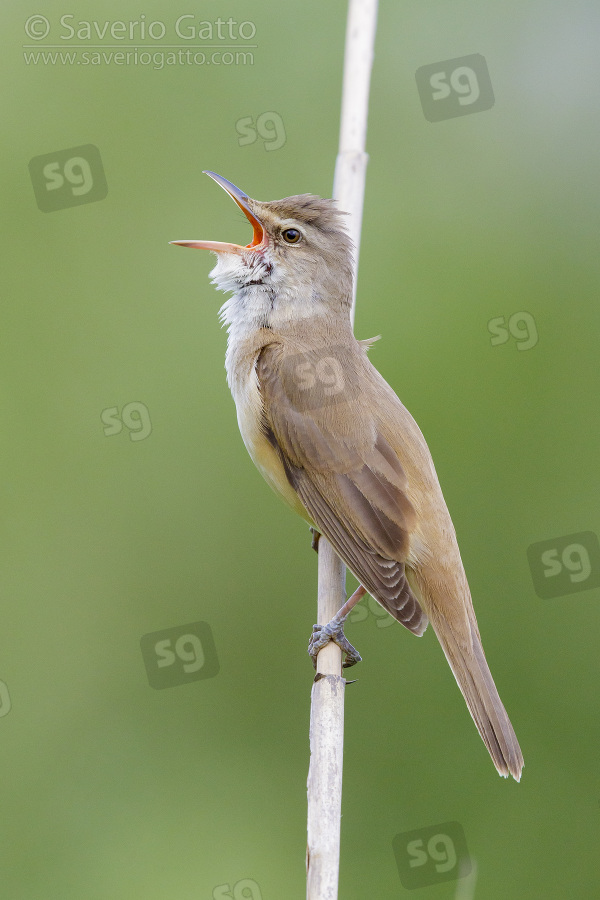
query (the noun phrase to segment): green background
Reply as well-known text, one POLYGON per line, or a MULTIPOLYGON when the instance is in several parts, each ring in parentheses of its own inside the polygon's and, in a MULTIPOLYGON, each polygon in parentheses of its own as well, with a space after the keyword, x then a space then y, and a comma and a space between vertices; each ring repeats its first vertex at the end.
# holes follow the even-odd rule
MULTIPOLYGON (((242 445, 223 369, 225 338, 216 314, 223 300, 206 278, 215 257, 168 246, 174 238, 249 241, 245 218, 201 169, 214 169, 263 201, 306 191, 330 197, 337 148, 346 3, 168 2, 21 5, 4 3, 2 29, 3 136, 2 479, 0 678, 9 689, 13 709, 0 719, 1 896, 15 900, 210 899, 250 878, 262 900, 303 897, 309 700, 313 672, 305 648, 315 615, 316 561, 306 528, 264 484, 242 445), (254 22, 254 65, 102 66, 26 65, 24 19, 43 13, 58 33, 61 14, 89 20, 137 20, 141 13, 172 28, 178 15, 254 22), (150 688, 139 644, 142 635, 199 621, 211 625, 221 669, 217 676, 158 691, 150 688), (99 148, 109 188, 105 200, 47 213, 38 210, 28 169, 31 158, 92 143, 99 148), (145 403, 153 428, 145 440, 104 434, 103 409, 145 403), (269 153, 262 139, 240 147, 236 121, 275 111, 285 126, 286 144, 269 153)), ((431 629, 421 640, 369 613, 347 629, 365 659, 347 691, 340 898, 532 898, 597 897, 600 812, 598 650, 599 588, 543 601, 536 595, 527 559, 529 544, 600 529, 598 486, 598 269, 598 34, 600 15, 596 2, 388 2, 380 10, 368 135, 369 164, 358 288, 357 337, 384 334, 370 357, 414 415, 426 436, 454 519, 490 666, 523 748, 526 764, 521 785, 497 777, 431 629), (461 823, 477 875, 408 892, 401 886, 392 849, 394 835, 451 821, 461 823), (425 119, 413 75, 420 66, 475 53, 487 60, 496 101, 490 110, 432 124, 425 119), (523 353, 514 339, 493 347, 487 321, 525 310, 533 316, 540 340, 523 353)))

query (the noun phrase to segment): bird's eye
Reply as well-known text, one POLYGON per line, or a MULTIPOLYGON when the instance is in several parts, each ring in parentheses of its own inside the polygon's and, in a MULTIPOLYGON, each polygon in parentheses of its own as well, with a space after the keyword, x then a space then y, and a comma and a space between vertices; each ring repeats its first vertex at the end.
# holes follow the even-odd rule
POLYGON ((282 236, 285 242, 292 244, 300 242, 301 237, 301 233, 298 229, 292 228, 288 228, 282 231, 282 236))

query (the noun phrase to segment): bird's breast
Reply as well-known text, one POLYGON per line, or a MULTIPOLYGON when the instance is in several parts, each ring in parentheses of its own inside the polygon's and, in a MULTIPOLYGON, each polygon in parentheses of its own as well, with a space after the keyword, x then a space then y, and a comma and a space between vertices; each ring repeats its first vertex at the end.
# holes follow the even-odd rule
POLYGON ((230 387, 236 406, 239 430, 250 457, 261 474, 274 491, 296 512, 312 525, 314 524, 287 478, 279 453, 268 438, 263 427, 263 403, 254 362, 249 360, 247 365, 242 367, 238 364, 233 372, 228 371, 230 387))

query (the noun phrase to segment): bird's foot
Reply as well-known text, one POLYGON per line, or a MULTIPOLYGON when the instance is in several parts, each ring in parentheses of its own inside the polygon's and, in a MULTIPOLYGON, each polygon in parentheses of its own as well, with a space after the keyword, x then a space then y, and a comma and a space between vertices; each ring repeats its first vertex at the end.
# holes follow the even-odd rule
POLYGON ((343 664, 344 669, 361 661, 362 658, 358 652, 348 640, 343 631, 343 626, 346 616, 340 617, 336 615, 329 623, 323 626, 315 624, 313 627, 313 632, 309 641, 308 652, 312 659, 314 667, 316 668, 317 653, 330 641, 334 641, 346 655, 343 664))

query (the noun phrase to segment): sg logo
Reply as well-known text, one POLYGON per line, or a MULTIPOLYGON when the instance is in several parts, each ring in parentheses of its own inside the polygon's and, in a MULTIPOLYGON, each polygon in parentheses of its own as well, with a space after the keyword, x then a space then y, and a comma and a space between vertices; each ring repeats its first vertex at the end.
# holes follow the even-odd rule
POLYGON ((518 351, 524 351, 536 346, 538 339, 538 334, 535 321, 532 315, 524 310, 511 315, 507 324, 504 316, 494 318, 488 321, 488 330, 493 336, 490 340, 492 347, 508 343, 510 336, 515 337, 518 351))
POLYGON ((282 376, 284 388, 297 407, 302 411, 319 409, 337 403, 344 399, 343 393, 345 386, 344 371, 337 355, 335 355, 336 347, 328 348, 328 355, 320 357, 314 353, 297 355, 287 358, 282 376))
POLYGON ((365 620, 368 616, 370 611, 377 620, 377 628, 385 628, 394 623, 395 619, 371 596, 367 595, 368 599, 366 603, 360 603, 356 605, 349 615, 349 622, 352 624, 365 620))
POLYGON ((242 879, 235 884, 232 889, 229 884, 225 884, 215 887, 213 891, 213 900, 244 900, 262 900, 262 895, 258 884, 253 879, 242 879))
POLYGON ((393 848, 402 885, 408 889, 412 889, 427 886, 441 882, 458 880, 470 874, 471 868, 463 827, 457 822, 449 822, 439 825, 399 834, 393 839, 393 848))
POLYGON ((28 166, 38 207, 45 213, 103 199, 107 196, 108 190, 99 150, 95 145, 89 144, 32 158, 28 166))
POLYGON ((206 622, 198 622, 147 634, 139 640, 150 686, 156 689, 162 689, 213 677, 219 673, 219 665, 212 630, 206 622))
POLYGON ((494 105, 495 100, 492 86, 485 58, 480 54, 474 54, 465 57, 449 60, 420 67, 415 74, 418 89, 425 117, 430 123, 489 109, 494 105))
POLYGON ((130 432, 129 436, 131 441, 141 441, 150 435, 152 428, 148 409, 142 402, 134 401, 124 405, 119 418, 118 407, 106 408, 101 412, 101 420, 105 426, 104 431, 106 437, 121 433, 124 423, 130 432))
POLYGON ((238 140, 239 146, 246 146, 256 142, 258 135, 264 142, 264 150, 269 151, 277 150, 284 146, 286 139, 285 127, 281 116, 275 112, 264 112, 257 117, 256 127, 252 116, 241 118, 236 122, 236 130, 240 136, 238 140))
POLYGON ((597 535, 592 532, 584 532, 533 544, 526 550, 536 594, 544 600, 600 586, 600 546, 597 535))

